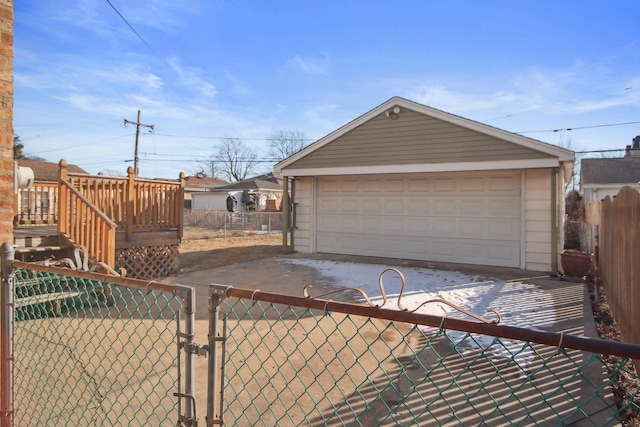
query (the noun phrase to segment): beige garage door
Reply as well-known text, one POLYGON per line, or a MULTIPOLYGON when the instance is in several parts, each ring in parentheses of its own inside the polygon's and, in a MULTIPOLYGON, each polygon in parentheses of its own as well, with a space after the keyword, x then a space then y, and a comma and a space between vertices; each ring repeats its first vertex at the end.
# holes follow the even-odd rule
POLYGON ((316 212, 316 251, 321 252, 500 266, 520 267, 521 188, 519 171, 491 172, 438 173, 397 175, 320 177, 317 181, 315 206, 316 212))

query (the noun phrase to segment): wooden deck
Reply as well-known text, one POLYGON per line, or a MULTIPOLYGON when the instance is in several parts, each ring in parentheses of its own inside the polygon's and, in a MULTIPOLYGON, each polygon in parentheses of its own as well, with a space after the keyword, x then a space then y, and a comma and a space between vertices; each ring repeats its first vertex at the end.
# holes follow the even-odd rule
POLYGON ((19 191, 14 200, 14 245, 21 254, 28 254, 28 261, 50 256, 57 251, 62 252, 70 247, 79 246, 87 248, 92 260, 114 269, 123 268, 130 272, 129 277, 148 278, 170 274, 177 269, 178 246, 182 238, 183 220, 184 174, 174 181, 149 180, 136 178, 131 166, 126 177, 110 177, 67 173, 65 160, 60 162, 59 179, 57 183, 35 181, 33 187, 19 191))

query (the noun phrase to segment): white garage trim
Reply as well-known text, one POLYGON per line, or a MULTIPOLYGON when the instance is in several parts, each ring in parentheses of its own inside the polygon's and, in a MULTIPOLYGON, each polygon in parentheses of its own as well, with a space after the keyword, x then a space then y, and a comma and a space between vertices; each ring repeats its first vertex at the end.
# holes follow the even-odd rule
POLYGON ((521 170, 505 171, 479 171, 469 172, 319 177, 312 181, 311 190, 312 252, 322 252, 501 266, 521 268, 523 253, 522 219, 523 215, 522 184, 523 178, 521 170))
POLYGON ((456 172, 474 170, 507 170, 533 168, 559 167, 558 159, 529 159, 525 160, 499 161, 470 163, 466 162, 456 163, 423 164, 401 165, 358 166, 327 168, 310 168, 288 169, 287 176, 307 176, 352 175, 372 174, 409 173, 434 172, 456 172))

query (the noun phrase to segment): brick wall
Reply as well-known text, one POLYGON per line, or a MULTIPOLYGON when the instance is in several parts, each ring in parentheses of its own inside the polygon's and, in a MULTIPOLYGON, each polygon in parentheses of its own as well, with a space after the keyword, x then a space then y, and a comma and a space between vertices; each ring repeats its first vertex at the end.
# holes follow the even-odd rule
POLYGON ((13 241, 13 109, 13 0, 0 0, 0 242, 13 241))

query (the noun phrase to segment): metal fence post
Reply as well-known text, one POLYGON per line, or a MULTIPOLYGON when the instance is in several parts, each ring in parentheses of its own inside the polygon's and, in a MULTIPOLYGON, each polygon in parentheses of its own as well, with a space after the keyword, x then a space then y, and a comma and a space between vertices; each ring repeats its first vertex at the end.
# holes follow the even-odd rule
POLYGON ((198 421, 195 403, 194 390, 195 375, 193 363, 195 354, 199 352, 197 344, 194 343, 195 325, 195 289, 191 287, 180 285, 175 285, 173 293, 180 296, 184 304, 185 324, 185 331, 178 331, 178 336, 182 339, 181 344, 181 348, 185 350, 185 375, 184 392, 180 392, 173 394, 181 399, 187 399, 187 404, 185 407, 184 415, 180 414, 180 422, 188 427, 196 426, 198 421))
MULTIPOLYGON (((224 359, 224 337, 219 337, 219 317, 220 305, 222 301, 227 295, 227 291, 231 286, 211 284, 209 287, 209 332, 208 336, 209 346, 208 374, 207 391, 207 410, 206 423, 207 427, 218 425, 223 425, 223 415, 224 389, 223 366, 220 369, 222 375, 218 382, 218 349, 216 344, 223 341, 222 358, 224 359), (215 397, 216 386, 219 381, 219 400, 215 397)), ((224 364, 224 360, 222 360, 222 366, 224 364)))
POLYGON ((14 315, 13 311, 14 299, 13 281, 11 277, 12 263, 15 258, 15 251, 13 246, 5 241, 0 247, 0 255, 2 259, 1 269, 2 275, 2 279, 0 289, 0 427, 13 427, 14 423, 14 399, 13 376, 13 329, 14 315))

